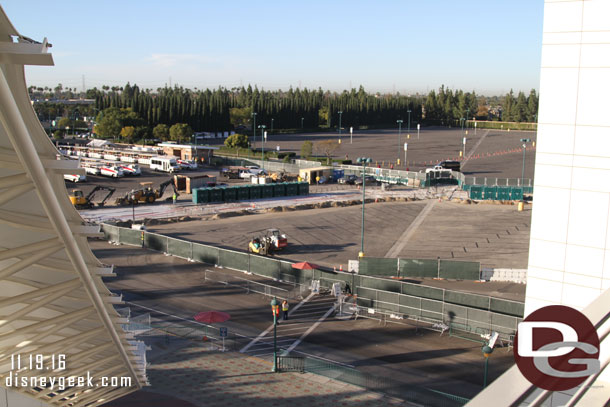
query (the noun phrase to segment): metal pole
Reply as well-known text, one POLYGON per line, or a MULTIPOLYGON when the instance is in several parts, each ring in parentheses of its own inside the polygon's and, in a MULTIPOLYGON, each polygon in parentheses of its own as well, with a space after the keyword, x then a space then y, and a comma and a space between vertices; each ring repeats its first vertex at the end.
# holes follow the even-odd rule
POLYGON ((253 148, 255 148, 256 138, 256 117, 257 113, 255 112, 252 113, 253 119, 253 148))
POLYGON ((524 179, 525 161, 525 156, 526 148, 525 150, 526 145, 524 142, 523 147, 523 158, 522 171, 521 184, 522 188, 524 184, 524 179))
POLYGON ((274 341, 273 362, 273 366, 272 370, 273 372, 277 372, 277 321, 277 316, 275 310, 273 314, 274 316, 274 341))
POLYGON ((366 164, 366 159, 363 163, 363 172, 362 176, 363 186, 362 207, 362 215, 361 236, 361 250, 359 258, 364 256, 364 232, 365 210, 365 188, 366 180, 365 182, 366 164))
POLYGON ((408 132, 410 132, 410 120, 411 110, 406 111, 408 112, 408 132))
MULTIPOLYGON (((397 163, 398 162, 400 155, 400 150, 401 130, 401 126, 403 122, 403 120, 397 120, 398 126, 399 124, 398 141, 397 159, 397 163)), ((406 162, 406 159, 405 160, 406 162)))
POLYGON ((341 138, 341 129, 342 113, 344 112, 340 111, 338 112, 340 117, 339 124, 339 141, 341 138))
POLYGON ((488 362, 489 358, 487 357, 485 357, 484 372, 484 377, 483 388, 486 388, 487 384, 487 380, 488 366, 488 362))

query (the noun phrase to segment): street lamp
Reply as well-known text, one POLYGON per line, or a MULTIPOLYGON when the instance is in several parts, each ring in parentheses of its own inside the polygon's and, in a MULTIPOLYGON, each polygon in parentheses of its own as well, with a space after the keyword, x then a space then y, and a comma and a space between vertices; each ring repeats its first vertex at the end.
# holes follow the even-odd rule
POLYGON ((411 109, 407 110, 408 116, 408 132, 410 132, 410 122, 411 110, 409 110, 411 109))
POLYGON ((341 138, 341 128, 342 114, 343 112, 342 111, 338 111, 339 117, 340 115, 339 120, 339 141, 341 138))
POLYGON ((279 314, 279 303, 274 296, 270 303, 272 310, 273 315, 274 335, 273 359, 272 372, 278 372, 277 365, 277 318, 279 314))
POLYGON ((523 161, 522 170, 521 183, 521 187, 523 187, 524 181, 525 162, 526 144, 526 143, 532 141, 528 138, 524 138, 519 140, 524 144, 522 144, 523 150, 523 161))
POLYGON ((488 345, 486 345, 482 347, 482 352, 485 358, 484 372, 484 376, 483 387, 484 389, 487 385, 487 384, 488 362, 489 358, 493 351, 493 348, 488 345))
POLYGON ((461 125, 461 129, 463 133, 464 130, 464 121, 465 121, 464 117, 461 117, 460 119, 461 125))
POLYGON ((467 110, 466 118, 465 119, 465 123, 467 129, 467 123, 469 115, 469 107, 467 110))
POLYGON ((255 148, 256 136, 256 119, 257 113, 255 112, 252 113, 253 121, 253 148, 255 148))
POLYGON ((362 210, 361 233, 361 249, 358 256, 360 258, 364 257, 364 232, 365 210, 365 186, 366 182, 365 179, 366 169, 366 165, 371 163, 371 159, 367 157, 360 157, 357 159, 357 163, 362 164, 363 168, 362 173, 362 183, 363 187, 362 192, 363 190, 362 201, 362 210))
POLYGON ((270 130, 272 134, 273 132, 274 124, 274 120, 275 119, 271 118, 271 128, 270 130))
POLYGON ((403 121, 404 120, 397 120, 398 126, 399 124, 398 141, 397 159, 397 163, 399 161, 400 153, 400 146, 401 132, 401 128, 403 121))
POLYGON ((266 134, 265 130, 266 126, 264 125, 260 125, 258 126, 261 130, 262 148, 262 154, 261 152, 262 158, 262 169, 264 172, 264 159, 265 161, 264 152, 264 144, 266 136, 266 134))
POLYGON ((301 129, 303 129, 303 125, 304 119, 305 118, 301 117, 301 129))

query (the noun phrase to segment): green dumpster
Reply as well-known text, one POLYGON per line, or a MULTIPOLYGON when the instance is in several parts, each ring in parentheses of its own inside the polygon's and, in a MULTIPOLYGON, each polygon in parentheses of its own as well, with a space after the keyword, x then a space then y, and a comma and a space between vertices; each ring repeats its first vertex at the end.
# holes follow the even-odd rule
POLYGON ((277 183, 273 184, 273 196, 276 197, 285 197, 286 195, 286 187, 284 183, 277 183))
POLYGON ((483 199, 483 186, 476 185, 472 185, 470 188, 469 193, 470 199, 481 200, 483 199))
POLYGON ((262 195, 262 185, 258 185, 254 184, 247 187, 248 191, 249 189, 249 199, 261 199, 262 195))
POLYGON ((512 200, 519 201, 523 200, 524 187, 513 187, 511 191, 511 195, 510 199, 512 200))
POLYGON ((298 195, 308 195, 309 193, 309 184, 306 182, 299 182, 298 185, 298 195))
POLYGON ((506 201, 510 199, 510 188, 512 187, 506 187, 502 186, 504 187, 497 187, 497 190, 496 199, 502 201, 506 201))
POLYGON ((225 202, 233 202, 237 200, 237 189, 234 187, 228 186, 230 187, 221 187, 222 193, 222 200, 225 202))
POLYGON ((209 188, 196 188, 195 190, 194 188, 192 195, 192 199, 193 203, 199 204, 206 203, 210 202, 210 193, 209 188))
POLYGON ((287 182, 289 183, 285 183, 286 189, 286 196, 294 196, 298 195, 298 184, 294 182, 287 182))
POLYGON ((240 201, 246 200, 250 199, 249 186, 250 185, 242 185, 238 186, 234 186, 237 191, 237 199, 240 201))
POLYGON ((263 184, 262 187, 262 198, 273 198, 274 196, 274 188, 272 184, 263 184))
POLYGON ((213 187, 215 188, 210 188, 209 193, 210 191, 209 202, 222 202, 223 200, 223 196, 221 187, 213 187))
POLYGON ((485 186, 483 190, 483 199, 488 200, 495 200, 497 196, 497 189, 499 189, 495 186, 485 186))

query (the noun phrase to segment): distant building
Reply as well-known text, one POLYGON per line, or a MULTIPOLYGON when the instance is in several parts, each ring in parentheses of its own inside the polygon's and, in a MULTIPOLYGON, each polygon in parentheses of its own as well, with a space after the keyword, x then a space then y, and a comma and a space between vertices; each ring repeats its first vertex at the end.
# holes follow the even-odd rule
POLYGON ((177 157, 186 160, 194 160, 208 163, 213 155, 213 151, 220 149, 217 147, 199 145, 185 144, 180 144, 168 142, 160 143, 157 145, 163 149, 164 154, 177 157))

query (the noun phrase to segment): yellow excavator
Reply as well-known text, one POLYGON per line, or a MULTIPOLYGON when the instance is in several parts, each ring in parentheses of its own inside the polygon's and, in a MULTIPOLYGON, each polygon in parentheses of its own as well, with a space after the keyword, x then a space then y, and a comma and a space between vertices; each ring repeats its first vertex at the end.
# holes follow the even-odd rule
POLYGON ((69 199, 76 209, 88 209, 94 207, 96 204, 99 207, 103 207, 107 199, 111 197, 115 191, 115 188, 101 186, 97 186, 85 196, 82 190, 78 189, 72 190, 69 195, 69 199), (108 191, 107 195, 99 202, 95 204, 92 200, 97 191, 101 191, 99 190, 104 190, 108 191))
POLYGON ((143 203, 153 203, 162 197, 166 188, 170 185, 172 185, 175 194, 179 197, 179 194, 175 187, 173 178, 171 178, 161 184, 157 189, 153 189, 152 182, 143 182, 139 184, 143 187, 142 188, 128 192, 122 197, 117 198, 115 202, 118 205, 125 205, 143 203))

